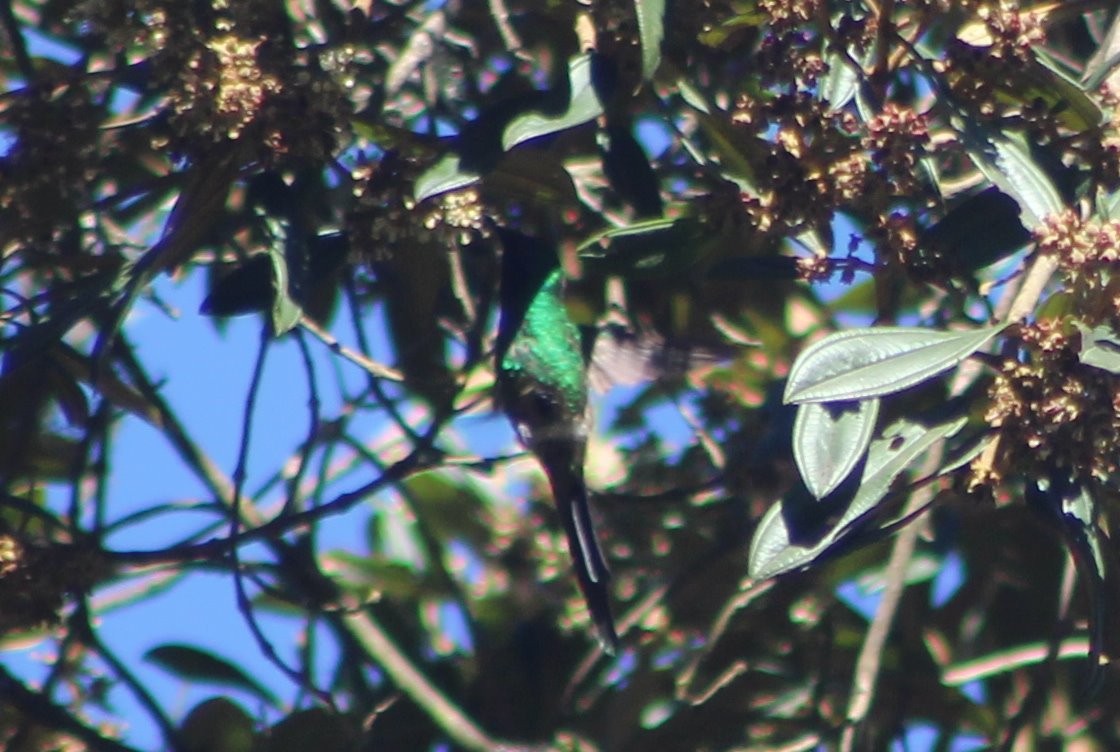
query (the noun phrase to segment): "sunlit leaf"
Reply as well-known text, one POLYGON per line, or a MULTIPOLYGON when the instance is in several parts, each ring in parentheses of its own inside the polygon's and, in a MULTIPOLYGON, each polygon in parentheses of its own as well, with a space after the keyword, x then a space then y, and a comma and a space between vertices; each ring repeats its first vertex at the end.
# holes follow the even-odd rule
POLYGON ((818 95, 821 100, 828 103, 830 110, 836 111, 842 109, 856 96, 860 83, 861 72, 852 60, 858 60, 862 65, 873 59, 876 47, 872 46, 863 53, 862 57, 858 54, 852 54, 854 50, 848 50, 847 54, 839 49, 831 49, 826 58, 828 73, 822 81, 818 95))
POLYGON ((289 331, 297 326, 303 314, 302 309, 292 298, 289 291, 289 271, 284 249, 276 243, 269 250, 269 257, 272 263, 274 296, 270 311, 271 315, 270 320, 274 336, 279 336, 289 331))
POLYGON ((1111 79, 1120 64, 1120 16, 1114 16, 1100 43, 1099 47, 1086 63, 1081 79, 1088 91, 1096 91, 1107 80, 1111 79))
POLYGON ((974 330, 948 332, 922 328, 884 327, 851 330, 835 333, 813 344, 798 357, 791 370, 785 392, 786 403, 796 403, 856 400, 894 393, 918 384, 951 368, 976 351, 1001 330, 1002 325, 974 330))
POLYGON ((1107 325, 1101 325, 1091 329, 1085 325, 1078 323, 1081 336, 1081 342, 1079 354, 1080 361, 1086 365, 1120 375, 1120 334, 1107 325))
POLYGON ((570 101, 565 111, 555 116, 536 112, 525 113, 513 119, 503 131, 502 146, 507 150, 525 141, 571 128, 593 120, 602 113, 602 105, 592 83, 591 74, 592 63, 590 55, 583 55, 570 59, 569 70, 570 101))
POLYGON ((460 156, 450 152, 440 159, 417 178, 414 188, 414 195, 417 201, 422 201, 427 198, 443 193, 453 191, 471 185, 479 180, 481 176, 477 173, 461 168, 460 156))
POLYGON ((890 425, 880 438, 871 443, 858 489, 842 513, 829 523, 825 532, 812 540, 807 540, 804 532, 791 524, 791 518, 784 499, 773 505, 763 516, 752 539, 748 561, 749 575, 756 580, 765 579, 806 566, 841 540, 858 520, 873 509, 884 497, 899 474, 922 453, 938 442, 955 434, 967 421, 962 419, 928 428, 920 424, 902 420, 890 425))
POLYGON ((984 141, 968 151, 977 166, 989 180, 1018 202, 1022 210, 1022 221, 1027 230, 1034 230, 1047 216, 1063 211, 1064 202, 1050 178, 1031 156, 1029 149, 1021 140, 989 133, 984 141))
POLYGON ((664 33, 665 0, 635 0, 635 5, 642 51, 642 74, 644 79, 649 79, 655 73, 660 61, 661 53, 661 44, 664 33))
POLYGON ((870 444, 879 410, 879 399, 873 398, 854 403, 808 403, 799 405, 793 431, 793 444, 794 456, 803 479, 811 493, 818 498, 824 497, 845 480, 860 460, 870 444))

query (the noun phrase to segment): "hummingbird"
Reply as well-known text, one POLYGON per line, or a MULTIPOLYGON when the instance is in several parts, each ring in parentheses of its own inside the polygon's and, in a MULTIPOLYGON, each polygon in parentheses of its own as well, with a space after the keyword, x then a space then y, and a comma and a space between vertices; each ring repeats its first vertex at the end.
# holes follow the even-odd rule
POLYGON ((509 419, 521 443, 538 459, 549 481, 557 509, 563 525, 579 588, 588 606, 598 641, 606 652, 613 653, 619 644, 609 602, 609 569, 595 534, 584 476, 584 461, 592 420, 588 402, 589 383, 588 366, 579 328, 569 315, 563 296, 565 279, 554 250, 545 241, 503 228, 497 230, 503 242, 501 312, 496 343, 497 401, 509 419))

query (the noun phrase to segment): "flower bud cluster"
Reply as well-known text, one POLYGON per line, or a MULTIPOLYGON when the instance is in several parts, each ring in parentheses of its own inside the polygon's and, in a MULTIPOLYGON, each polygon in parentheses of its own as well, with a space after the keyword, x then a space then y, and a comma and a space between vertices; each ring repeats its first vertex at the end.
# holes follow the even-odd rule
POLYGON ((1076 330, 1069 332, 1060 321, 1044 320, 1034 324, 1021 326, 1017 333, 1022 357, 1006 359, 1001 365, 989 390, 990 404, 985 415, 986 422, 1000 433, 1000 456, 986 482, 997 482, 1005 477, 1046 478, 1054 468, 1066 468, 1074 478, 1104 480, 1115 474, 1120 466, 1120 381, 1112 373, 1080 363, 1077 355, 1078 337, 1076 330))

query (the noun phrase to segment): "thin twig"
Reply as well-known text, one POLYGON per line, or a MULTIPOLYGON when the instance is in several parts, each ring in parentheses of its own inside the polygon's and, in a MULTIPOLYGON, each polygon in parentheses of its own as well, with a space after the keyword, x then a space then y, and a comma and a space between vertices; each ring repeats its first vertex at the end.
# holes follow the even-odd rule
MULTIPOLYGON (((692 684, 702 662, 726 631, 734 614, 746 607, 757 598, 772 588, 776 580, 753 581, 749 578, 745 578, 740 584, 738 593, 723 606, 708 633, 706 648, 698 653, 679 674, 675 682, 674 694, 676 699, 696 705, 702 704, 733 677, 729 677, 724 681, 717 680, 711 683, 707 689, 700 692, 693 691, 692 684)), ((736 676, 747 669, 746 662, 742 662, 743 671, 736 672, 736 676)))
POLYGON ((519 747, 500 743, 489 736, 461 709, 423 675, 376 620, 367 612, 345 614, 341 620, 350 635, 390 678, 401 691, 419 705, 448 736, 455 745, 476 752, 494 752, 498 750, 513 750, 519 747))
POLYGON ((299 325, 325 344, 332 351, 357 365, 374 377, 402 383, 404 377, 398 370, 382 365, 363 355, 343 345, 331 334, 319 326, 313 319, 305 315, 300 318, 299 325))
POLYGON ((497 27, 505 48, 516 57, 527 62, 531 61, 531 56, 524 50, 522 41, 510 23, 510 14, 504 0, 489 0, 490 13, 497 27))
MULTIPOLYGON (((858 656, 840 749, 844 752, 855 750, 856 733, 871 707, 883 653, 906 583, 906 571, 915 550, 920 528, 914 521, 900 531, 892 548, 885 575, 886 582, 881 599, 858 656)), ((934 492, 933 486, 925 486, 911 496, 904 508, 903 516, 914 513, 926 506, 934 492)), ((944 447, 943 441, 931 449, 921 472, 926 475, 936 472, 942 461, 944 447)))
POLYGON ((305 687, 321 698, 326 694, 307 686, 307 677, 284 661, 264 632, 257 619, 245 585, 239 551, 244 490, 244 486, 248 473, 248 460, 252 431, 252 420, 263 377, 265 363, 271 339, 268 327, 264 326, 261 333, 260 342, 245 400, 237 462, 233 473, 234 493, 230 523, 229 538, 232 544, 229 550, 237 607, 258 647, 267 660, 298 686, 305 687))
POLYGON ((95 752, 140 752, 135 748, 105 737, 100 732, 84 723, 63 707, 53 703, 43 692, 33 691, 23 684, 0 663, 0 694, 4 699, 8 708, 17 710, 24 715, 33 719, 44 727, 55 729, 78 740, 95 752))
MULTIPOLYGON (((1009 290, 1008 294, 1013 296, 1007 308, 1006 321, 1013 323, 1024 319, 1033 311, 1046 287, 1058 267, 1058 259, 1054 254, 1038 255, 1016 290, 1009 290)), ((990 477, 999 453, 1000 435, 996 434, 972 465, 972 476, 978 480, 990 477)))
POLYGON ((153 550, 127 551, 105 551, 106 556, 115 562, 132 565, 145 565, 191 561, 208 559, 228 553, 232 546, 267 540, 309 525, 327 516, 344 512, 383 488, 397 483, 414 474, 439 466, 439 459, 427 447, 421 447, 388 468, 381 476, 354 490, 346 492, 319 506, 297 513, 278 517, 250 528, 242 529, 236 540, 227 537, 214 539, 201 543, 153 550))
MULTIPOLYGON (((912 522, 900 532, 892 550, 887 569, 887 584, 857 661, 852 693, 847 712, 847 721, 841 740, 841 751, 850 752, 854 748, 858 727, 870 710, 883 650, 905 585, 905 573, 916 546, 919 527, 912 522)), ((1005 321, 1014 322, 1027 317, 1033 310, 1057 268, 1057 259, 1049 254, 1036 257, 1017 290, 1008 290, 1007 295, 1010 300, 1005 321)), ((978 361, 966 361, 959 370, 950 390, 951 394, 960 394, 977 375, 981 366, 978 361)), ((931 485, 919 491, 909 500, 903 513, 904 517, 915 514, 925 506, 934 492, 931 485)), ((991 442, 974 464, 973 468, 991 468, 998 446, 998 439, 991 442)), ((927 476, 938 470, 944 450, 944 444, 940 443, 931 450, 925 465, 927 476)))
POLYGON ((36 80, 35 68, 27 49, 20 25, 13 11, 11 0, 4 0, 0 5, 0 19, 7 33, 9 44, 20 72, 25 79, 28 86, 34 84, 36 80))
POLYGON ((80 601, 78 608, 71 617, 71 629, 78 634, 80 641, 95 651, 111 670, 132 693, 142 706, 146 709, 162 732, 167 746, 174 750, 177 733, 175 726, 148 689, 127 667, 98 637, 90 620, 90 613, 87 601, 80 601))
POLYGON ((296 469, 288 481, 284 513, 295 511, 300 507, 301 490, 300 486, 310 464, 311 457, 318 436, 321 419, 321 404, 315 366, 306 339, 298 328, 294 333, 296 342, 303 362, 308 384, 308 428, 307 435, 299 452, 296 469))

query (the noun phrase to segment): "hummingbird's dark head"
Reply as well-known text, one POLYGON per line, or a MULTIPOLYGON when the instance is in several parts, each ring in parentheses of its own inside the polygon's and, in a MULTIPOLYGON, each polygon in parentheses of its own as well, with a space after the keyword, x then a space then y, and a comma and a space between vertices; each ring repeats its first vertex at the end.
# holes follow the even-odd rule
POLYGON ((508 411, 520 441, 531 450, 539 450, 543 445, 554 442, 572 443, 586 441, 588 430, 583 406, 569 405, 558 390, 551 389, 539 385, 519 390, 513 397, 514 402, 508 411))

